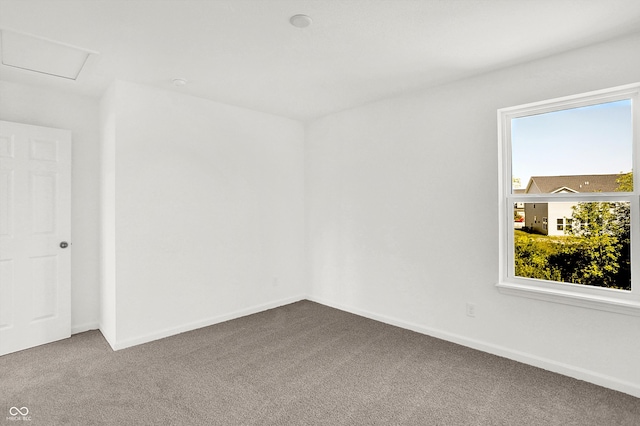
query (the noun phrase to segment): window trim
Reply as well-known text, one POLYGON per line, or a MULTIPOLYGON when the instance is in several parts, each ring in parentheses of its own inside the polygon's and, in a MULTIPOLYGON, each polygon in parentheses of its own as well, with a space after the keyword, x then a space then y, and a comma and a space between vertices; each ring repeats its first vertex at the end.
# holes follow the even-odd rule
POLYGON ((515 277, 513 256, 514 250, 513 225, 509 219, 513 214, 513 202, 535 202, 628 201, 631 206, 631 259, 640 259, 640 149, 640 83, 636 83, 617 87, 500 109, 497 112, 498 125, 499 211, 499 279, 496 287, 500 293, 546 301, 636 316, 640 316, 640 261, 631 264, 632 282, 631 291, 620 290, 520 277, 515 277), (634 179, 632 192, 560 194, 512 194, 511 158, 511 120, 515 118, 616 101, 631 99, 633 135, 632 146, 634 179))

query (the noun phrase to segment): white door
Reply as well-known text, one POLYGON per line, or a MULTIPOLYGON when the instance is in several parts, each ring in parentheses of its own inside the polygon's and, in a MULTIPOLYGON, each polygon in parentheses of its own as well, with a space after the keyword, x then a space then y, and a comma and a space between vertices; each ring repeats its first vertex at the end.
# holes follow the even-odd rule
POLYGON ((9 353, 65 338, 70 336, 70 187, 71 163, 71 133, 67 131, 0 121, 0 355, 9 353))

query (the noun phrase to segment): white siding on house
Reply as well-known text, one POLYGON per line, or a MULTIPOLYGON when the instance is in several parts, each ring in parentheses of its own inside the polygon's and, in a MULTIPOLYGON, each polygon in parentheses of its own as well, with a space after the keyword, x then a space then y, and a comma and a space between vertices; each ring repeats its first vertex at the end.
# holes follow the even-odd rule
POLYGON ((557 219, 572 218, 572 207, 576 203, 566 202, 558 202, 556 203, 549 203, 547 208, 548 212, 549 224, 549 228, 548 235, 559 236, 566 235, 564 230, 558 230, 557 219))
POLYGON ((542 234, 547 234, 547 230, 543 229, 543 218, 548 218, 548 208, 546 203, 525 203, 525 213, 526 227, 533 230, 535 232, 542 234))

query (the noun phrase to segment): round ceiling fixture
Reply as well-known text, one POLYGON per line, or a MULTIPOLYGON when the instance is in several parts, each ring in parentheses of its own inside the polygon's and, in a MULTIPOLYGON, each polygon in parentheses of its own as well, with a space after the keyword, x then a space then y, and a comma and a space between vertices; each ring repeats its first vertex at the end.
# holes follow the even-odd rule
POLYGON ((172 84, 177 87, 182 87, 186 85, 187 84, 187 80, 183 78, 173 78, 172 80, 172 84))
POLYGON ((298 28, 303 28, 307 27, 312 24, 312 20, 309 16, 302 14, 298 14, 293 16, 290 18, 290 23, 294 26, 298 28))

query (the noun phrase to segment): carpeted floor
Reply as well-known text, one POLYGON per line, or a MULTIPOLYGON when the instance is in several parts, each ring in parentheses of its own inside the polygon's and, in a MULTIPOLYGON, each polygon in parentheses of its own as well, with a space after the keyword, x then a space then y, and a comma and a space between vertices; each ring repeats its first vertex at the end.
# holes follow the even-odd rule
POLYGON ((60 424, 169 425, 610 425, 640 425, 640 399, 628 395, 313 303, 304 301, 120 351, 114 353, 97 330, 76 335, 69 339, 0 357, 0 424, 56 425, 60 424), (10 407, 28 407, 30 423, 10 419, 10 407))

